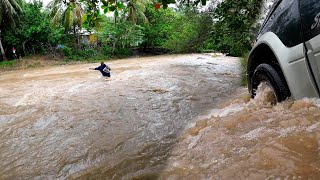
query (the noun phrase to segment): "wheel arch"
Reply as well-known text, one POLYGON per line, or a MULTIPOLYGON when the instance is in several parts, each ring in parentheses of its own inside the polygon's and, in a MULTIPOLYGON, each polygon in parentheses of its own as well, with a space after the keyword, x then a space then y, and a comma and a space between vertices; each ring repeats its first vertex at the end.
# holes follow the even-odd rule
POLYGON ((302 43, 292 47, 288 47, 284 45, 277 35, 272 32, 267 32, 260 36, 257 41, 249 55, 248 62, 247 71, 248 87, 250 92, 251 87, 250 83, 250 78, 252 77, 253 73, 252 73, 257 65, 264 62, 273 66, 273 68, 279 68, 278 71, 284 79, 283 79, 288 87, 291 95, 295 99, 300 99, 304 97, 319 97, 319 95, 316 86, 313 81, 311 72, 308 66, 308 62, 305 55, 304 44, 302 43))
POLYGON ((255 47, 251 52, 248 58, 247 71, 247 82, 249 91, 251 94, 251 81, 250 81, 253 75, 255 70, 259 65, 264 63, 267 64, 268 64, 274 68, 279 74, 284 81, 285 84, 288 88, 288 85, 284 75, 280 64, 278 59, 275 54, 275 52, 271 49, 269 45, 265 43, 261 43, 255 47))

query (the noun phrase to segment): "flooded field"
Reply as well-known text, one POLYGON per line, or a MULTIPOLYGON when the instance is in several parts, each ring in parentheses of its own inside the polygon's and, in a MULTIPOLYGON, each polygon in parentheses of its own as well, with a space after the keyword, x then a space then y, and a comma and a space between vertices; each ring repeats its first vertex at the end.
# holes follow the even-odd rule
POLYGON ((135 58, 108 62, 112 69, 112 81, 105 81, 97 71, 87 70, 99 64, 74 65, 15 71, 0 74, 0 179, 277 179, 316 179, 320 176, 319 139, 320 100, 308 99, 287 102, 272 106, 263 98, 264 92, 258 93, 258 99, 250 100, 246 90, 239 86, 238 58, 217 57, 201 54, 183 55, 158 56, 146 58, 135 58))

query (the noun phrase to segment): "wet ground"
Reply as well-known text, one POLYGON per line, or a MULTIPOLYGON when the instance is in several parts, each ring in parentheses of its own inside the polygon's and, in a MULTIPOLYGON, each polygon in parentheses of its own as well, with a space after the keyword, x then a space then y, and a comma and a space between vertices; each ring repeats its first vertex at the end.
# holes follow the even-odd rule
POLYGON ((99 72, 87 70, 97 64, 75 65, 9 72, 0 75, 0 179, 320 179, 320 99, 289 100, 273 106, 268 103, 269 93, 263 89, 258 92, 255 100, 250 100, 246 89, 239 86, 238 59, 228 57, 215 57, 203 54, 192 55, 175 55, 121 60, 108 63, 112 69, 112 81, 106 81, 99 76, 99 72))

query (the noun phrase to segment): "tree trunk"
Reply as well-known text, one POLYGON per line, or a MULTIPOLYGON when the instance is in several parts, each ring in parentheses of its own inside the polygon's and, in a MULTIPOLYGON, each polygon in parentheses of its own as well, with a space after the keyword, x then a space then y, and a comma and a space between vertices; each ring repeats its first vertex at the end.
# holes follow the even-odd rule
POLYGON ((6 59, 5 52, 4 51, 1 40, 1 36, 0 39, 0 47, 1 53, 3 57, 3 59, 7 60, 6 59))
POLYGON ((114 54, 116 46, 117 40, 115 37, 113 40, 113 45, 112 54, 114 54))
POLYGON ((29 40, 30 39, 26 40, 22 43, 23 51, 24 55, 26 55, 26 52, 25 45, 29 40))
POLYGON ((78 43, 79 45, 76 32, 76 26, 74 22, 73 27, 73 29, 74 37, 77 45, 78 43))
POLYGON ((80 31, 77 35, 77 39, 79 46, 81 44, 80 39, 80 34, 82 29, 81 28, 80 26, 80 31))

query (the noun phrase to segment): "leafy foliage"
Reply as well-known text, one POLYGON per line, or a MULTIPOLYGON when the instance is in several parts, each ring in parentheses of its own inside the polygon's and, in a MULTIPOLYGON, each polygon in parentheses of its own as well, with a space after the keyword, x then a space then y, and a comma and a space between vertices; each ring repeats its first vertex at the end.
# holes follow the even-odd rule
POLYGON ((217 6, 214 12, 213 17, 216 21, 213 26, 212 33, 212 38, 206 41, 207 48, 212 48, 216 50, 224 53, 228 53, 235 56, 241 56, 251 48, 252 41, 258 29, 259 24, 256 23, 258 18, 260 17, 260 12, 262 1, 260 0, 245 0, 239 1, 225 0, 217 6))
POLYGON ((67 2, 63 0, 54 0, 49 3, 48 7, 51 9, 50 14, 52 18, 51 22, 51 26, 57 23, 63 25, 65 29, 65 30, 69 30, 76 27, 77 25, 78 29, 82 24, 82 17, 84 13, 84 10, 80 2, 73 0, 67 2))
MULTIPOLYGON (((180 1, 174 9, 168 8, 168 4, 176 2, 171 0, 161 0, 157 2, 150 0, 72 0, 68 1, 60 0, 53 0, 49 6, 49 10, 43 9, 42 4, 36 1, 32 3, 26 3, 25 6, 19 6, 24 12, 19 15, 20 11, 18 7, 14 15, 17 28, 11 27, 1 27, 4 44, 10 52, 11 46, 16 46, 19 52, 33 53, 46 52, 47 46, 54 46, 62 44, 65 48, 60 49, 68 60, 85 60, 93 57, 108 58, 113 55, 120 56, 128 56, 133 54, 132 48, 140 47, 145 49, 148 48, 163 49, 167 52, 178 53, 202 51, 208 49, 228 53, 232 55, 239 56, 250 49, 253 37, 259 25, 257 22, 259 16, 262 0, 237 0, 239 1, 226 0, 219 2, 217 6, 213 5, 208 9, 200 8, 196 6, 199 4, 206 4, 206 0, 184 1, 180 1), (98 35, 98 41, 94 44, 81 44, 81 39, 80 34, 85 27, 87 33, 98 35), (113 17, 107 17, 103 14, 113 12, 113 17), (185 6, 180 4, 190 4, 194 6, 185 6), (101 6, 102 10, 98 7, 101 6)), ((0 15, 5 16, 0 7, 0 15)), ((17 4, 21 0, 16 0, 17 4)), ((12 7, 15 7, 14 2, 12 7)))
MULTIPOLYGON (((8 27, 3 25, 9 24, 11 28, 15 28, 16 26, 16 24, 19 20, 19 14, 23 13, 22 12, 23 2, 22 0, 10 0, 12 1, 4 0, 0 0, 0 27, 2 31, 2 28, 4 27, 8 27)), ((1 40, 1 31, 0 33, 0 50, 2 55, 6 58, 5 53, 1 40)))
MULTIPOLYGON (((148 19, 146 17, 144 13, 146 9, 146 6, 152 2, 151 0, 126 0, 128 1, 122 0, 82 0, 82 2, 86 3, 88 8, 88 10, 86 14, 85 23, 90 27, 94 27, 96 23, 96 21, 99 21, 100 12, 99 7, 100 1, 103 5, 100 7, 102 8, 104 13, 113 12, 114 12, 114 14, 115 18, 119 16, 119 12, 123 9, 127 9, 128 14, 128 18, 134 23, 136 23, 138 18, 142 18, 146 23, 148 19)), ((156 10, 160 8, 162 4, 163 9, 167 9, 169 4, 174 4, 177 2, 174 0, 158 0, 160 1, 153 6, 156 10)), ((206 0, 195 0, 196 1, 192 1, 192 4, 196 6, 198 5, 200 1, 201 1, 202 5, 206 5, 206 0)), ((191 2, 188 0, 187 2, 188 6, 191 2)), ((186 2, 183 0, 182 3, 186 2)))
POLYGON ((19 21, 19 14, 21 14, 23 10, 22 11, 23 5, 23 1, 21 0, 9 0, 11 1, 5 0, 0 0, 0 27, 2 27, 4 23, 8 23, 13 29, 16 25, 18 19, 19 21))
POLYGON ((99 32, 99 37, 102 42, 103 47, 104 46, 112 46, 114 47, 113 52, 114 52, 116 48, 127 48, 137 46, 143 41, 144 33, 143 34, 144 27, 134 24, 130 22, 125 19, 125 16, 121 16, 117 25, 116 27, 114 23, 110 18, 104 18, 103 29, 102 27, 100 34, 99 32))
POLYGON ((164 47, 174 52, 195 52, 199 50, 203 45, 204 41, 207 39, 210 34, 211 28, 213 24, 212 18, 205 13, 200 13, 197 9, 190 7, 192 8, 186 8, 182 11, 177 14, 177 18, 173 25, 173 27, 168 40, 165 42, 164 47))
POLYGON ((8 27, 5 30, 3 34, 4 36, 4 43, 8 45, 16 46, 18 47, 18 51, 23 52, 27 51, 31 49, 41 51, 41 45, 55 42, 62 37, 61 30, 59 34, 59 29, 56 31, 49 27, 50 19, 47 13, 42 11, 42 3, 35 1, 33 3, 29 3, 25 5, 23 14, 20 17, 20 22, 15 29, 8 27), (25 45, 29 44, 28 45, 29 49, 25 49, 25 45))
POLYGON ((173 24, 175 23, 176 13, 171 9, 161 9, 155 10, 155 9, 152 5, 148 5, 150 6, 147 6, 145 14, 148 19, 148 23, 142 25, 144 28, 144 37, 143 46, 146 47, 162 47, 165 42, 169 37, 170 34, 173 30, 173 24))

